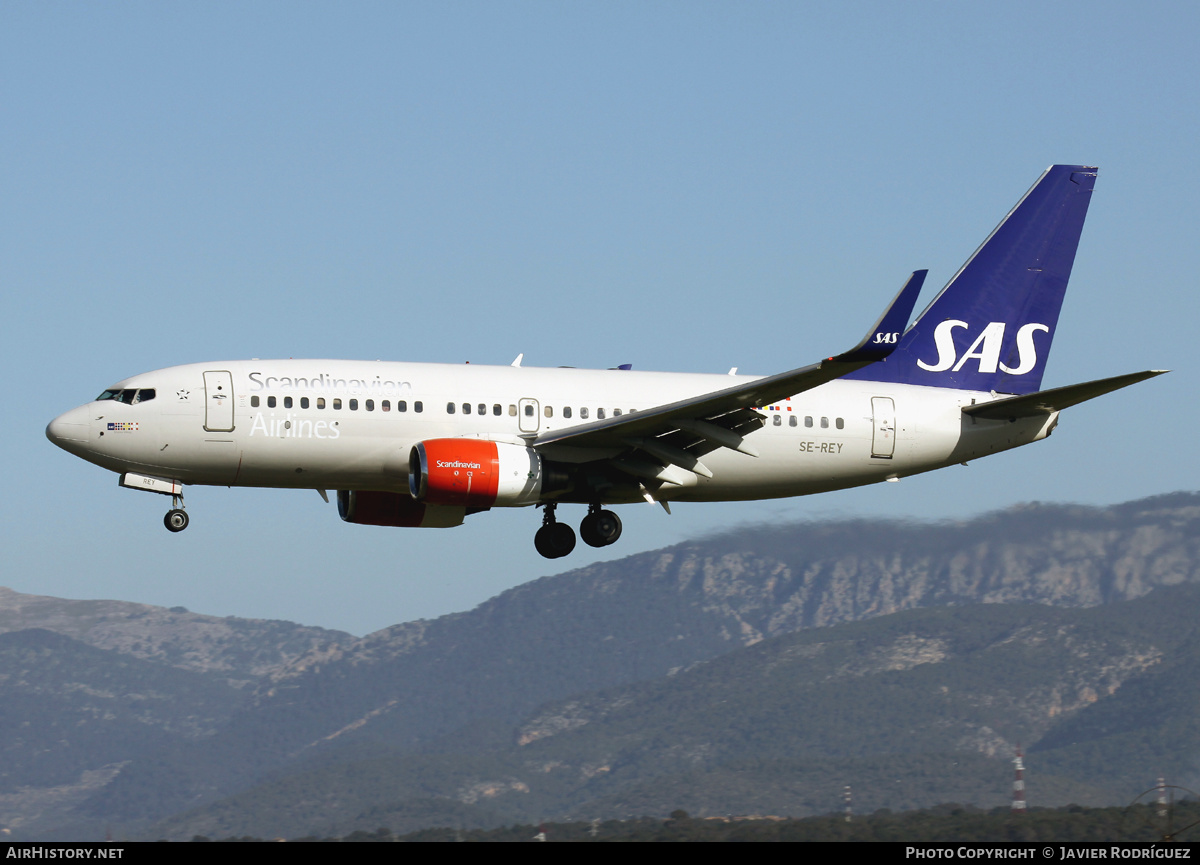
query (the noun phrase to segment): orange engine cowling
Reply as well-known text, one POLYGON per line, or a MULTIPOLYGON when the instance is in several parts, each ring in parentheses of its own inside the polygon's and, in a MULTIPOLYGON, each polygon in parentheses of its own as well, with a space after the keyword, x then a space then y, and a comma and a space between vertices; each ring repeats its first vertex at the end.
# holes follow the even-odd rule
POLYGON ((461 525, 465 517, 466 509, 460 506, 438 506, 415 501, 409 494, 381 491, 355 491, 339 490, 337 496, 339 515, 343 521, 358 524, 400 527, 451 527, 461 525))
POLYGON ((540 500, 544 484, 544 467, 540 454, 525 446, 478 439, 458 438, 428 440, 417 443, 410 451, 410 494, 416 502, 432 505, 464 507, 471 510, 488 508, 492 506, 516 506, 533 504, 540 500))

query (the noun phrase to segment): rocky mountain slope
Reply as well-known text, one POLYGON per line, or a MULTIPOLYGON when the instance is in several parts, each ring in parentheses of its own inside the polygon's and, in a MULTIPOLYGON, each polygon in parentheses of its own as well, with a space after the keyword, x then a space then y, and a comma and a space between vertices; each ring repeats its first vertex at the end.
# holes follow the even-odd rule
MULTIPOLYGON (((395 626, 360 639, 283 623, 249 623, 116 602, 58 602, 93 606, 56 610, 54 600, 0 594, 0 630, 18 635, 36 627, 127 657, 219 678, 245 696, 226 721, 206 722, 199 708, 190 729, 213 731, 129 751, 116 770, 70 813, 99 821, 153 820, 251 787, 266 777, 347 761, 366 752, 423 760, 443 753, 494 753, 524 735, 527 749, 566 739, 545 733, 557 723, 573 730, 572 713, 545 707, 604 691, 680 675, 694 666, 784 635, 928 607, 1025 602, 1082 608, 1141 597, 1153 589, 1200 582, 1200 495, 1182 493, 1106 508, 1030 505, 960 523, 930 524, 848 521, 748 529, 537 580, 510 590, 468 612, 395 626)), ((1099 701, 1153 660, 1152 649, 1140 644, 1126 653, 1132 659, 1089 684, 1099 701)), ((892 656, 932 657, 945 648, 933 640, 888 648, 892 656)), ((1089 700, 1061 687, 1059 717, 1073 717, 1089 700)), ((100 765, 75 761, 76 781, 95 785, 100 765)))
POLYGON ((837 810, 845 785, 852 785, 858 809, 927 807, 948 800, 995 808, 1008 802, 1014 753, 1024 743, 1031 802, 1038 805, 1125 803, 1165 772, 1173 781, 1200 744, 1195 712, 1200 682, 1178 681, 1165 701, 1162 679, 1200 659, 1200 631, 1194 612, 1200 605, 1200 585, 1161 589, 1142 599, 1085 610, 1006 604, 924 609, 770 638, 668 676, 548 703, 506 730, 506 742, 487 748, 434 748, 418 754, 379 748, 308 767, 158 826, 163 837, 253 835, 295 837, 335 826, 337 835, 384 825, 402 832, 436 823, 463 828, 518 822, 609 819, 684 810, 696 816, 751 814, 805 816, 837 810), (1082 740, 1094 765, 1078 758, 1082 740))
POLYGON ((315 726, 294 725, 292 748, 319 747, 332 735, 339 740, 372 737, 403 747, 419 747, 481 717, 514 722, 539 703, 573 693, 652 678, 772 636, 928 606, 988 603, 1035 603, 1083 607, 1140 597, 1155 587, 1200 581, 1200 495, 1181 494, 1103 509, 1030 505, 955 525, 850 521, 745 530, 549 577, 514 588, 466 613, 395 626, 349 644, 309 653, 273 675, 255 704, 265 716, 312 717, 315 726), (336 718, 310 711, 314 700, 338 706, 336 718))

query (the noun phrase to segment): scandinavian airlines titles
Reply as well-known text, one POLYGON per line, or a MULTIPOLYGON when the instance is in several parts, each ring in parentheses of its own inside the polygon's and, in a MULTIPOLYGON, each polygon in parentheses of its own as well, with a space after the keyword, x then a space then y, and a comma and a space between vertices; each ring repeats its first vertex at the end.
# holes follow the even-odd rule
POLYGON ((373 379, 339 378, 321 373, 312 377, 264 376, 262 372, 256 371, 248 374, 251 385, 251 391, 259 391, 281 389, 307 390, 321 392, 329 391, 391 395, 411 394, 412 386, 408 381, 383 380, 379 375, 373 379))
POLYGON ((341 436, 337 421, 298 419, 290 412, 283 418, 269 417, 260 412, 254 415, 249 435, 253 437, 256 433, 267 437, 290 438, 336 439, 341 436))

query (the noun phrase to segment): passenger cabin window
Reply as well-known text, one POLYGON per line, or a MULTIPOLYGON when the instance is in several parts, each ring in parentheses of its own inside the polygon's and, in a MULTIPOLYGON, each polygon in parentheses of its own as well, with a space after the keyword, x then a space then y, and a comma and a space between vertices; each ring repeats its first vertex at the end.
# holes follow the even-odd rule
POLYGON ((822 429, 827 429, 829 425, 827 417, 822 417, 821 420, 820 425, 822 429))
POLYGON ((456 410, 456 406, 452 401, 447 404, 446 410, 448 414, 454 414, 456 410))
POLYGON ((260 400, 259 396, 255 395, 250 397, 250 401, 251 407, 256 408, 260 406, 260 400))
POLYGON ((374 411, 375 406, 373 400, 369 399, 365 401, 365 407, 367 411, 374 411))
POLYGON ((289 409, 293 407, 293 398, 290 396, 286 396, 284 399, 284 408, 289 409))
POLYGON ((269 396, 267 402, 268 408, 275 408, 277 405, 277 400, 275 396, 269 396))
POLYGON ((589 416, 589 409, 586 407, 580 407, 580 418, 586 420, 589 416))
POLYGON ((391 405, 389 400, 382 400, 381 403, 381 410, 384 412, 389 412, 391 409, 391 405))
POLYGON ((517 408, 515 404, 510 404, 508 408, 508 414, 513 417, 517 416, 517 408))
POLYGON ((303 409, 308 409, 310 406, 310 399, 307 397, 301 397, 300 402, 300 407, 303 409))
POLYGON ((781 419, 781 415, 775 414, 773 417, 773 426, 781 426, 782 421, 781 419))
POLYGON ((414 412, 419 413, 423 412, 423 401, 414 401, 414 412))
POLYGON ((606 417, 604 408, 598 408, 596 413, 597 419, 603 419, 606 417))
POLYGON ((477 407, 477 413, 482 416, 486 414, 487 408, 486 404, 480 403, 477 407))
POLYGON ((805 428, 813 428, 813 416, 806 416, 804 422, 805 428))
POLYGON ((567 419, 572 418, 572 408, 566 405, 563 409, 563 417, 567 419))
POLYGON ((332 406, 333 410, 341 410, 342 406, 342 400, 339 398, 334 398, 332 401, 332 406))
POLYGON ((836 428, 840 430, 844 428, 844 419, 839 417, 840 418, 836 418, 835 424, 836 428))
POLYGON ((407 412, 407 402, 403 400, 397 401, 396 408, 398 412, 407 412))
POLYGON ((462 412, 465 416, 471 414, 472 409, 471 404, 465 402, 462 406, 462 412))
POLYGON ((798 426, 798 418, 794 415, 789 415, 789 426, 794 427, 798 426))
POLYGON ((622 412, 622 410, 618 408, 617 408, 613 410, 613 415, 614 417, 619 416, 621 416, 622 412))
POLYGON ((553 408, 548 405, 544 407, 544 416, 547 418, 553 418, 553 408))
POLYGON ((493 404, 493 415, 498 417, 502 415, 502 408, 501 404, 493 404))
POLYGON ((358 400, 356 399, 349 399, 349 409, 353 411, 357 411, 359 407, 358 400))
POLYGON ((317 409, 322 410, 326 409, 326 399, 320 396, 317 400, 317 409))

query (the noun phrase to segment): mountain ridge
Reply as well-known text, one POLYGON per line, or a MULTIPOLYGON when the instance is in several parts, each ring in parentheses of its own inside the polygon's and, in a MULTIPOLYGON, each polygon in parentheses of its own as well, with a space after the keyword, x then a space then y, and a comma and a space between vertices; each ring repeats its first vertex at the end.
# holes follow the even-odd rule
MULTIPOLYGON (((525 749, 545 748, 579 724, 568 712, 538 728, 529 720, 563 701, 677 676, 723 656, 793 634, 934 607, 1026 603, 1081 609, 1140 598, 1153 589, 1200 582, 1200 493, 1178 493, 1107 507, 1031 504, 954 523, 850 520, 745 528, 540 579, 515 587, 465 612, 395 625, 362 637, 284 623, 226 619, 123 602, 62 601, 0 592, 0 632, 18 634, 45 625, 109 651, 219 679, 240 696, 236 711, 208 735, 159 743, 157 750, 131 753, 101 787, 94 784, 101 767, 76 754, 73 770, 93 791, 58 817, 141 824, 236 795, 266 781, 350 758, 363 749, 439 767, 452 755, 493 753, 526 735, 525 749), (567 731, 548 736, 554 723, 567 731)), ((917 642, 885 650, 897 665, 944 651, 937 642, 917 642)), ((1061 718, 1081 716, 1090 701, 1064 692, 1057 707, 1061 718)), ((1012 739, 977 731, 978 741, 998 754, 1012 739)), ((1112 698, 1102 677, 1091 685, 1099 702, 1112 698)), ((479 794, 471 809, 493 801, 498 793, 479 794)), ((1130 679, 1122 673, 1113 695, 1130 679)))

